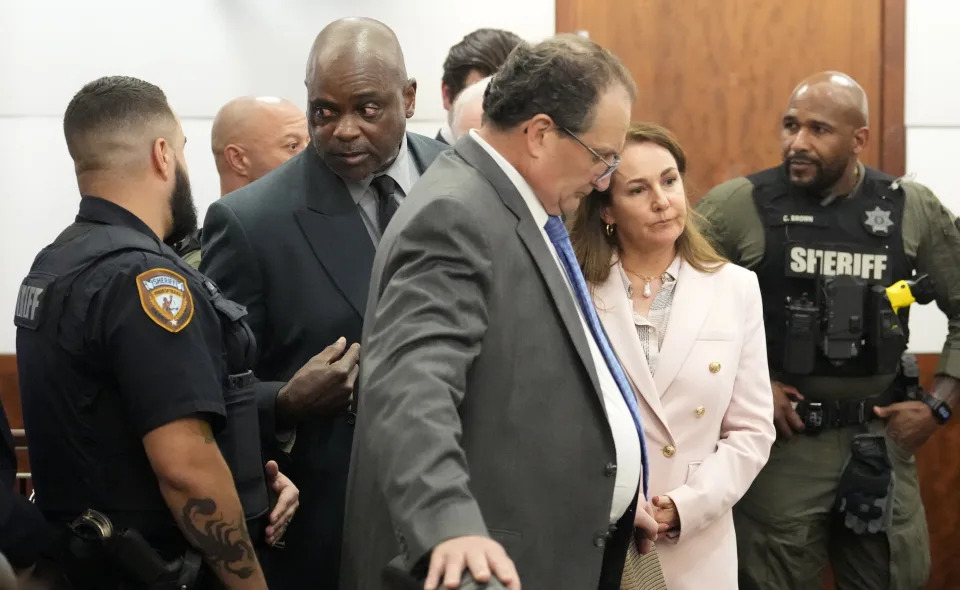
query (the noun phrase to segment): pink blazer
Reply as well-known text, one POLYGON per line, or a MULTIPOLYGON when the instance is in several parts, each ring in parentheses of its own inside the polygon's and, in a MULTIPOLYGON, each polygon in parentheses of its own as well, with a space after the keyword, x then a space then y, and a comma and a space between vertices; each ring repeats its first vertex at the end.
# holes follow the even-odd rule
POLYGON ((633 320, 632 307, 618 272, 612 272, 605 282, 594 289, 594 303, 613 347, 625 369, 639 400, 649 453, 650 495, 669 495, 677 505, 681 521, 680 537, 660 542, 657 546, 669 590, 737 590, 737 548, 731 508, 741 498, 766 462, 775 436, 772 397, 767 361, 761 297, 755 273, 729 263, 716 273, 703 273, 682 262, 655 377, 651 376, 633 320))

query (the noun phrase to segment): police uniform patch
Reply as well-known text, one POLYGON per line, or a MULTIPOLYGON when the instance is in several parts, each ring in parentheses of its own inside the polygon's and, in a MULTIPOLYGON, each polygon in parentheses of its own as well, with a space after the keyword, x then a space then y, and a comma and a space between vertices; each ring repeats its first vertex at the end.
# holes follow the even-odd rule
POLYGON ((182 276, 170 270, 162 268, 154 268, 138 275, 136 281, 141 304, 148 317, 165 329, 174 333, 178 332, 187 326, 192 319, 194 311, 194 303, 186 281, 182 276))
POLYGON ((891 218, 891 211, 883 210, 878 206, 871 210, 865 211, 865 216, 864 225, 871 234, 881 236, 889 236, 889 229, 895 224, 891 218))

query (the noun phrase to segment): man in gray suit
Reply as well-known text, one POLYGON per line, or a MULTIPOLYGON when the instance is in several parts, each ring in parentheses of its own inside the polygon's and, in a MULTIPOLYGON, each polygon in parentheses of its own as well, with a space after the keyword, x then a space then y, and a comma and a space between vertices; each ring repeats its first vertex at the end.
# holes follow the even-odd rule
POLYGON ((376 243, 406 194, 444 146, 434 140, 405 131, 406 120, 414 114, 416 82, 407 76, 402 52, 394 32, 378 21, 350 18, 331 22, 316 38, 307 63, 309 146, 274 171, 212 204, 204 221, 202 271, 217 283, 228 298, 247 306, 249 323, 261 348, 255 371, 262 379, 286 381, 317 353, 328 362, 327 371, 316 372, 315 395, 287 388, 275 399, 278 428, 296 426, 296 439, 287 471, 300 489, 301 510, 285 534, 286 548, 262 557, 270 589, 337 588, 344 500, 353 429, 349 404, 356 375, 363 314, 376 243))
MULTIPOLYGON (((637 88, 618 59, 592 42, 576 36, 561 36, 533 45, 520 45, 492 80, 485 94, 483 124, 438 158, 416 186, 383 237, 375 259, 363 334, 357 429, 350 469, 341 590, 379 590, 381 567, 398 561, 429 590, 497 579, 509 588, 558 589, 618 589, 625 551, 631 539, 645 453, 635 399, 599 325, 559 216, 595 188, 604 189, 618 163, 637 88), (562 264, 573 257, 575 270, 562 264)), ((650 540, 658 527, 646 511, 640 510, 641 538, 650 540)))

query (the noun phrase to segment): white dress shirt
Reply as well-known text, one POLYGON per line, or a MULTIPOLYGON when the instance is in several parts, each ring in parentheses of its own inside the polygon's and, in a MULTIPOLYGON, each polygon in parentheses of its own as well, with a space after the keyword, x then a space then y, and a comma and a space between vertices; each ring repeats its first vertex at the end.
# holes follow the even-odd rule
POLYGON ((346 181, 346 185, 355 203, 360 210, 361 217, 373 243, 377 245, 381 237, 377 214, 378 196, 375 190, 371 185, 375 176, 384 175, 390 176, 395 182, 397 186, 394 196, 398 203, 402 202, 420 176, 419 172, 413 159, 409 153, 406 134, 404 134, 398 155, 389 168, 380 175, 372 175, 359 182, 346 181))
POLYGON ((610 519, 611 523, 618 522, 636 496, 641 476, 641 455, 639 437, 629 409, 586 322, 578 304, 570 281, 560 261, 558 254, 545 229, 549 216, 530 185, 513 166, 477 134, 475 130, 470 130, 470 135, 494 160, 512 182, 524 200, 557 266, 567 285, 583 329, 597 374, 607 416, 616 448, 617 470, 610 519))

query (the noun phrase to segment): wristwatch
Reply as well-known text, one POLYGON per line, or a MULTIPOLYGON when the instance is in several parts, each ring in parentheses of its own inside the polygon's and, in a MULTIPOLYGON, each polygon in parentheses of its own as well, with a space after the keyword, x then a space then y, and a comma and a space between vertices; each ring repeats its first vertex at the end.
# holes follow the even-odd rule
POLYGON ((950 406, 945 402, 928 393, 924 393, 920 401, 927 405, 931 410, 937 422, 941 424, 945 423, 951 418, 952 414, 950 406))

